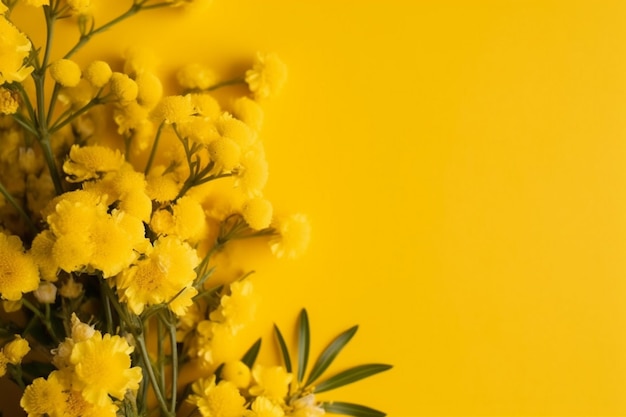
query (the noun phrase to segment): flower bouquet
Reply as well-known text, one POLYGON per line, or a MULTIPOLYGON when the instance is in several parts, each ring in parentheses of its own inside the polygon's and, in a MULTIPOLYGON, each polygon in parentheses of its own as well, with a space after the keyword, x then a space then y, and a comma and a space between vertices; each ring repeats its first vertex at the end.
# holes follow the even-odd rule
POLYGON ((274 332, 283 363, 271 365, 255 363, 262 343, 260 339, 241 354, 234 349, 242 329, 252 321, 256 306, 254 286, 248 273, 228 275, 229 268, 222 255, 226 247, 239 240, 264 240, 277 257, 298 257, 306 248, 311 230, 304 214, 276 215, 262 192, 269 174, 260 135, 263 119, 262 102, 279 91, 286 80, 286 67, 275 54, 258 54, 249 70, 223 82, 203 63, 184 64, 176 74, 178 94, 165 95, 162 81, 156 74, 154 56, 141 49, 127 50, 119 67, 101 60, 81 64, 72 58, 95 36, 127 18, 152 9, 202 6, 206 2, 191 0, 129 0, 127 10, 102 24, 88 0, 1 0, 0 5, 0 262, 0 293, 3 308, 0 317, 0 375, 6 375, 23 390, 18 404, 30 416, 245 416, 249 417, 314 416, 330 413, 358 416, 384 416, 382 412, 357 404, 319 400, 319 394, 389 369, 385 364, 365 364, 328 376, 326 370, 358 330, 353 326, 331 342, 309 369, 310 327, 306 309, 299 314, 295 355, 277 326, 274 332), (62 19, 77 27, 76 44, 56 57, 53 51, 55 27, 62 19), (45 27, 46 41, 37 46, 11 17, 18 11, 45 27), (213 92, 239 86, 218 99, 213 92))

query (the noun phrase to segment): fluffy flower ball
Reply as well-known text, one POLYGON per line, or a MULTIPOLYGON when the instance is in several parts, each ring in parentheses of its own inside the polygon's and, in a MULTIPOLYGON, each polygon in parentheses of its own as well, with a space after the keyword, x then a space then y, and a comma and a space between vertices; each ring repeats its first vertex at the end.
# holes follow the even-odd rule
POLYGON ((59 84, 65 87, 74 87, 79 84, 82 74, 80 68, 76 62, 68 59, 60 59, 51 63, 49 68, 50 76, 59 84))
POLYGON ((37 289, 39 285, 39 272, 33 258, 29 254, 25 253, 20 238, 16 236, 9 236, 0 232, 0 294, 3 299, 15 301, 21 299, 23 293, 31 292, 37 289))

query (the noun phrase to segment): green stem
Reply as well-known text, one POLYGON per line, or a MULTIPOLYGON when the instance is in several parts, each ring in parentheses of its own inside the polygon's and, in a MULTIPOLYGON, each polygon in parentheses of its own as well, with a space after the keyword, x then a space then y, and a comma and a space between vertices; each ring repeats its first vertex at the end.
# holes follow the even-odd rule
POLYGON ((132 16, 147 7, 143 7, 142 4, 136 4, 134 3, 127 11, 108 22, 97 28, 92 30, 88 33, 80 36, 79 41, 65 54, 64 58, 67 59, 74 55, 77 51, 83 47, 93 36, 101 33, 107 30, 118 23, 132 16))
POLYGON ((16 364, 18 365, 11 366, 11 370, 10 371, 13 378, 13 379, 23 392, 25 390, 26 386, 26 385, 23 379, 23 373, 22 369, 21 364, 16 364))
MULTIPOLYGON (((46 22, 46 43, 43 60, 41 66, 40 70, 42 74, 46 71, 49 58, 52 47, 52 41, 54 30, 54 26, 56 18, 54 11, 50 6, 43 6, 44 13, 46 22)), ((42 118, 42 123, 44 120, 42 118)))
POLYGON ((148 175, 155 158, 156 152, 162 132, 163 129, 165 125, 165 121, 163 121, 159 126, 156 135, 155 140, 152 147, 150 155, 145 168, 144 173, 146 175, 148 175))
POLYGON ((165 356, 163 346, 163 324, 161 320, 157 320, 157 363, 159 368, 159 372, 160 386, 164 389, 166 384, 165 377, 165 356))
POLYGON ((61 85, 57 83, 55 83, 51 97, 49 105, 46 123, 49 127, 58 97, 61 85))
POLYGON ((31 120, 34 121, 35 119, 35 113, 29 96, 26 92, 22 83, 16 83, 12 84, 15 85, 19 91, 22 100, 26 107, 31 120))
POLYGON ((62 114, 59 119, 53 124, 49 131, 52 134, 58 131, 72 121, 92 108, 98 105, 106 103, 106 98, 102 97, 96 96, 88 103, 77 111, 71 114, 63 120, 60 119, 64 116, 62 114))
POLYGON ((172 362, 172 384, 170 404, 170 412, 174 415, 176 411, 177 397, 178 373, 178 356, 177 343, 176 330, 175 319, 170 311, 168 311, 168 327, 170 338, 172 362))
POLYGON ((105 290, 102 289, 103 285, 108 287, 108 283, 103 279, 100 280, 101 291, 102 303, 104 307, 105 313, 106 325, 106 329, 107 333, 113 333, 113 319, 112 315, 111 304, 105 290))
POLYGON ((22 218, 26 223, 31 230, 32 230, 36 235, 39 231, 36 226, 28 215, 17 202, 13 197, 6 189, 2 183, 0 183, 0 192, 4 197, 17 211, 22 218))
POLYGON ((35 314, 39 318, 46 328, 48 332, 52 338, 55 344, 58 345, 60 341, 55 332, 49 319, 37 308, 25 298, 22 298, 22 302, 25 307, 35 314))
POLYGON ((39 134, 35 128, 30 124, 28 120, 24 119, 24 117, 20 114, 15 114, 11 116, 13 117, 13 119, 21 126, 32 134, 36 136, 39 134))
POLYGON ((156 397, 160 407, 167 417, 174 417, 173 413, 169 412, 167 404, 163 395, 163 391, 158 382, 151 362, 145 342, 143 334, 135 335, 135 336, 142 360, 144 362, 146 371, 147 371, 149 379, 154 389, 156 397))
POLYGON ((51 146, 50 141, 48 136, 46 139, 40 140, 40 144, 42 148, 43 152, 55 189, 57 196, 64 192, 61 178, 59 172, 56 167, 55 158, 51 146))

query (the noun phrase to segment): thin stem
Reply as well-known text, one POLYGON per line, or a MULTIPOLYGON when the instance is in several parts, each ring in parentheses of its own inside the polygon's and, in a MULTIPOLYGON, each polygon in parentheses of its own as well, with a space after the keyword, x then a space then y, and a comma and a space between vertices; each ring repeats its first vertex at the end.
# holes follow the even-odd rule
POLYGON ((161 320, 157 320, 157 363, 159 368, 159 372, 160 386, 164 388, 166 383, 165 378, 165 356, 163 346, 163 324, 161 320))
POLYGON ((145 368, 148 374, 149 379, 154 389, 156 397, 160 407, 166 416, 174 417, 174 414, 170 413, 161 388, 158 382, 151 363, 147 348, 145 343, 143 334, 135 335, 135 337, 143 361, 145 364, 145 368))
POLYGON ((106 103, 106 98, 103 98, 96 96, 91 101, 81 108, 75 112, 70 114, 68 117, 61 121, 61 119, 65 113, 61 115, 57 121, 55 121, 49 131, 52 134, 58 131, 69 123, 76 119, 79 116, 83 114, 92 108, 98 105, 106 103))
POLYGON ((50 54, 52 47, 52 41, 54 30, 54 26, 56 18, 54 10, 49 6, 43 6, 44 13, 46 21, 46 43, 43 60, 41 66, 40 70, 43 75, 47 67, 48 62, 50 54))
POLYGON ((23 379, 23 373, 22 369, 21 364, 17 364, 10 367, 11 377, 12 375, 13 379, 16 383, 22 390, 22 391, 26 389, 26 385, 23 379))
POLYGON ((49 319, 46 318, 46 315, 43 313, 25 298, 22 298, 22 302, 24 306, 36 315, 44 325, 52 338, 54 343, 58 345, 60 341, 55 332, 49 319))
POLYGON ((170 404, 170 412, 174 415, 176 411, 177 397, 178 373, 178 359, 177 342, 175 320, 170 311, 168 311, 168 327, 170 338, 172 362, 172 384, 170 404))
POLYGON ((25 221, 28 226, 35 234, 39 232, 36 226, 28 215, 12 196, 6 189, 2 183, 0 183, 0 192, 9 203, 16 209, 20 216, 25 221))
POLYGON ((21 126, 32 134, 38 137, 38 133, 36 129, 30 124, 28 120, 25 120, 23 116, 19 114, 16 114, 12 115, 13 119, 21 126))
POLYGON ((127 11, 117 17, 97 28, 92 30, 88 33, 80 36, 79 41, 65 54, 64 58, 67 59, 74 55, 77 51, 83 47, 93 36, 103 32, 115 25, 137 13, 143 9, 148 7, 141 6, 143 4, 133 4, 127 11))
MULTIPOLYGON (((113 333, 113 320, 112 315, 111 304, 107 296, 105 291, 101 291, 102 303, 104 307, 105 312, 106 324, 106 329, 107 333, 113 333)), ((108 285, 103 278, 100 282, 100 286, 108 286, 108 285)))
POLYGON ((39 141, 42 148, 44 156, 50 172, 50 174, 54 184, 56 193, 58 196, 64 192, 60 174, 56 167, 56 163, 49 139, 49 138, 44 139, 39 141))
POLYGON ((146 175, 148 175, 155 158, 156 152, 162 132, 163 129, 165 125, 165 121, 163 121, 159 126, 156 135, 155 140, 152 147, 150 155, 145 168, 144 173, 146 175))
POLYGON ((49 105, 47 119, 46 121, 47 125, 51 125, 50 124, 54 110, 58 97, 59 92, 61 87, 59 83, 55 83, 51 97, 49 105))
POLYGON ((30 98, 26 92, 22 83, 14 83, 14 84, 17 88, 24 104, 25 104, 31 120, 34 121, 35 119, 35 115, 33 107, 30 98))

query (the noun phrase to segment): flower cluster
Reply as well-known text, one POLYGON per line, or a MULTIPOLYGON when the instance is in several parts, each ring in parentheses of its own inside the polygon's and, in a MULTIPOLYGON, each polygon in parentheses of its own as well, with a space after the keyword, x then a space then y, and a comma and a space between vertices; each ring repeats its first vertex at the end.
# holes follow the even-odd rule
MULTIPOLYGON (((277 214, 263 192, 269 176, 262 139, 263 103, 283 89, 287 68, 275 54, 258 53, 246 72, 222 81, 211 68, 199 62, 183 65, 175 75, 179 94, 165 95, 156 55, 139 47, 126 50, 118 67, 104 61, 81 62, 72 58, 92 37, 135 14, 151 9, 207 5, 201 0, 131 0, 127 11, 100 26, 91 11, 91 0, 1 0, 0 5, 0 301, 0 340, 9 338, 0 351, 0 376, 7 374, 24 390, 19 403, 28 416, 174 416, 188 409, 203 416, 316 417, 328 411, 353 415, 384 415, 370 408, 344 403, 324 403, 315 398, 320 389, 313 384, 351 337, 340 336, 321 356, 308 381, 303 381, 306 360, 296 376, 291 367, 284 340, 277 329, 285 366, 255 365, 260 340, 241 358, 242 330, 253 322, 258 302, 253 281, 247 273, 226 266, 227 245, 236 255, 239 241, 253 239, 267 243, 267 253, 295 259, 306 250, 310 237, 310 224, 303 214, 277 214), (76 44, 63 54, 55 57, 50 44, 38 48, 10 19, 13 8, 23 6, 44 17, 49 33, 60 19, 72 19, 82 34, 76 44), (226 88, 230 99, 217 99, 213 91, 226 88), (26 356, 33 345, 38 355, 26 356)), ((368 372, 351 370, 325 382, 327 390, 366 376, 388 369, 366 364, 368 372)), ((308 335, 298 349, 308 351, 308 335)))

